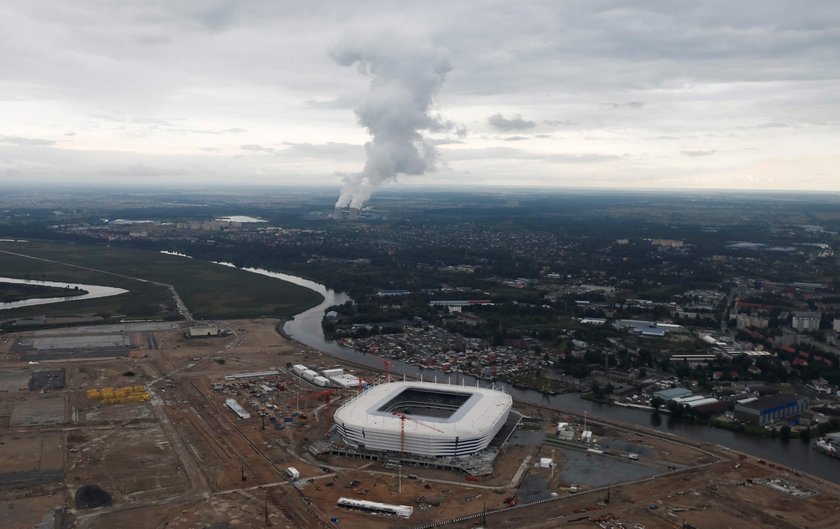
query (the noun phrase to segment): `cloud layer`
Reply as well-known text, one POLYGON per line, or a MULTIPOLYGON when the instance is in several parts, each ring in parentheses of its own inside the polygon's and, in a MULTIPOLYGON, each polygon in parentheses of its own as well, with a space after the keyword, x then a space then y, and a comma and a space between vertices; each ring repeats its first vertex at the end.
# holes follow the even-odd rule
POLYGON ((431 130, 428 145, 436 148, 438 173, 400 178, 410 183, 639 187, 808 189, 840 191, 836 138, 840 136, 840 107, 836 96, 840 66, 840 4, 831 0, 802 3, 782 0, 707 1, 691 3, 553 0, 400 3, 327 1, 314 3, 256 0, 252 2, 172 0, 118 2, 35 0, 2 3, 0 16, 0 183, 62 181, 153 183, 237 182, 341 185, 341 175, 355 172, 365 164, 369 125, 353 114, 369 94, 368 78, 336 63, 331 54, 347 35, 379 34, 384 27, 407 39, 372 43, 384 52, 415 41, 447 50, 452 68, 427 115, 437 123, 461 123, 471 134, 431 130))

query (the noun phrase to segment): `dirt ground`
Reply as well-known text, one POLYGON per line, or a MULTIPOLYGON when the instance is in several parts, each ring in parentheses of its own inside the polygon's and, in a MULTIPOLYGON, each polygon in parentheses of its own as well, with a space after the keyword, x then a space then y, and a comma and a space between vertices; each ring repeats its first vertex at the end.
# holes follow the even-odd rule
MULTIPOLYGON (((329 429, 331 413, 356 390, 322 391, 287 372, 287 365, 301 363, 319 369, 343 363, 284 339, 276 332, 277 320, 219 321, 219 327, 233 329, 231 336, 187 339, 182 329, 129 331, 135 349, 128 357, 56 361, 33 367, 8 354, 9 345, 28 332, 0 337, 0 477, 46 469, 37 482, 0 482, 0 516, 4 528, 31 528, 58 506, 64 506, 65 527, 84 529, 117 527, 182 529, 276 527, 331 528, 330 519, 339 518, 339 527, 371 529, 414 526, 505 507, 505 501, 524 499, 529 486, 540 498, 566 494, 573 483, 581 492, 554 501, 487 516, 491 527, 632 527, 679 527, 683 521, 699 527, 840 527, 840 487, 726 451, 607 424, 589 423, 601 443, 610 446, 610 454, 600 455, 547 442, 559 420, 578 423, 581 419, 538 408, 516 406, 520 412, 544 421, 502 449, 493 477, 476 482, 457 472, 420 468, 385 469, 381 462, 332 456, 313 458, 305 448, 329 429), (337 498, 346 497, 413 506, 410 520, 367 515, 336 507, 337 498), (86 389, 143 385, 151 401, 107 405, 87 398, 86 389), (25 384, 32 371, 55 364, 66 369, 65 388, 32 393, 25 384), (95 483, 111 494, 114 505, 92 510, 76 509, 73 499, 77 487, 95 483), (781 477, 818 493, 800 500, 759 482, 767 477, 781 477), (676 469, 675 474, 587 493, 620 469, 636 479, 676 469), (225 380, 226 375, 276 369, 278 374, 254 380, 225 380), (252 415, 240 420, 224 402, 232 397, 252 415), (292 465, 301 472, 298 487, 290 483, 285 470, 292 465), (540 457, 553 457, 556 468, 537 468, 540 457), (630 452, 640 455, 635 462, 627 458, 630 452)), ((364 378, 374 379, 376 374, 343 365, 364 378)), ((476 519, 459 526, 473 527, 476 519)))
MULTIPOLYGON (((722 462, 697 472, 687 472, 641 484, 611 488, 608 502, 606 492, 583 494, 537 506, 488 517, 488 526, 504 528, 527 527, 536 529, 559 527, 640 527, 648 529, 663 529, 683 526, 683 522, 696 527, 720 527, 743 528, 768 527, 791 528, 831 528, 840 526, 840 498, 837 485, 763 466, 752 460, 722 462), (790 481, 816 490, 819 494, 803 499, 798 499, 758 483, 759 478, 784 477, 790 481)), ((455 528, 471 527, 471 524, 455 524, 455 528)))

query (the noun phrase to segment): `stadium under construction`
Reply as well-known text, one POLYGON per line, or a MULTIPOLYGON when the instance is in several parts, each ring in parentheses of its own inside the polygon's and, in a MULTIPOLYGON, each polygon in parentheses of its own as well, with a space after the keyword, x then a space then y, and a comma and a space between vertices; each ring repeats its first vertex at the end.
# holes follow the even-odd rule
POLYGON ((494 389, 422 382, 408 382, 402 381, 373 386, 340 407, 334 414, 334 427, 324 439, 310 445, 309 450, 315 455, 327 453, 345 456, 384 460, 386 464, 407 464, 464 471, 473 475, 492 474, 493 463, 500 447, 511 435, 522 418, 520 414, 512 410, 512 399, 510 395, 494 389))

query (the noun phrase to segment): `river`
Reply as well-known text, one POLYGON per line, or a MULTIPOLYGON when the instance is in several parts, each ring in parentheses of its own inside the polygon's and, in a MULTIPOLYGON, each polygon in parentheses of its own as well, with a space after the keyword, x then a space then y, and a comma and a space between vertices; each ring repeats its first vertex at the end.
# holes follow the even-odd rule
POLYGON ((77 296, 70 296, 39 298, 32 298, 11 302, 0 303, 0 310, 4 310, 16 308, 72 301, 76 301, 106 297, 127 293, 126 289, 104 286, 62 282, 32 280, 4 277, 0 277, 0 283, 23 284, 62 288, 75 288, 86 291, 88 293, 77 296))
MULTIPOLYGON (((596 403, 581 399, 576 392, 551 396, 535 391, 517 389, 505 384, 496 382, 496 388, 502 387, 517 401, 578 413, 588 412, 592 417, 601 417, 656 429, 666 433, 698 441, 713 443, 751 454, 757 457, 792 467, 840 484, 840 459, 831 458, 810 448, 809 444, 796 439, 785 441, 778 439, 761 438, 697 424, 673 421, 664 416, 658 422, 651 413, 640 410, 596 403)), ((342 304, 351 299, 346 293, 333 291, 318 283, 295 276, 252 268, 245 270, 294 283, 319 292, 325 299, 321 304, 297 315, 284 325, 284 332, 297 341, 330 355, 379 370, 383 370, 383 359, 375 355, 366 354, 324 338, 321 324, 324 313, 328 307, 342 304)), ((432 380, 436 378, 438 382, 454 381, 454 375, 405 363, 398 360, 391 360, 390 373, 432 380)), ((464 384, 488 386, 488 382, 469 376, 462 376, 460 382, 464 384)))

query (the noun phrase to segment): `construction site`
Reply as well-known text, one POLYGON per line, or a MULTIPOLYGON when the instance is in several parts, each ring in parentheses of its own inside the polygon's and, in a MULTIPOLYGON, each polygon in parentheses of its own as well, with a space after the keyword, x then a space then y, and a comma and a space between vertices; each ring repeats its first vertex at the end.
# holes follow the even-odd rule
MULTIPOLYGON (((718 446, 700 444, 642 428, 516 403, 490 430, 475 429, 481 441, 469 455, 458 444, 452 456, 414 454, 409 434, 440 447, 449 446, 447 425, 475 410, 481 417, 505 403, 490 392, 487 410, 474 403, 486 389, 436 388, 444 400, 417 397, 427 387, 405 383, 411 391, 396 401, 390 392, 365 406, 382 416, 383 448, 360 442, 353 431, 336 427, 335 414, 381 381, 394 379, 385 362, 379 371, 364 370, 288 340, 277 332, 278 320, 219 321, 218 326, 232 329, 229 335, 190 336, 180 324, 156 323, 0 334, 0 516, 4 528, 257 528, 510 527, 599 527, 603 528, 744 527, 826 528, 840 526, 840 486, 718 446), (453 464, 483 459, 483 471, 453 464)), ((368 418, 353 418, 369 436, 368 418)))

